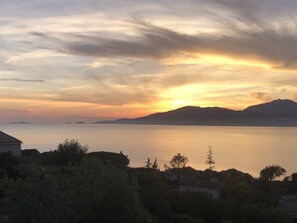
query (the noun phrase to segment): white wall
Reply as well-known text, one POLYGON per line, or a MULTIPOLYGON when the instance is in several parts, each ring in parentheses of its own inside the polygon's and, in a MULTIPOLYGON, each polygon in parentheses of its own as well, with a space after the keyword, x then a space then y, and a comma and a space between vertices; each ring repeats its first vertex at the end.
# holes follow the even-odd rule
POLYGON ((6 152, 10 152, 13 154, 11 155, 17 156, 21 156, 21 144, 8 144, 4 145, 0 145, 0 153, 6 152))

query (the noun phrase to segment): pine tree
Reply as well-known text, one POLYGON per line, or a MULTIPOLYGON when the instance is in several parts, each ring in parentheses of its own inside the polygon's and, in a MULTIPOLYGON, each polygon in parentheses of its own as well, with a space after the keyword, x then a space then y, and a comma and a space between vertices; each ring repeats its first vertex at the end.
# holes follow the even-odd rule
POLYGON ((213 158, 213 153, 212 146, 209 146, 209 148, 207 156, 205 163, 209 165, 209 168, 207 169, 213 170, 215 167, 215 162, 213 158))

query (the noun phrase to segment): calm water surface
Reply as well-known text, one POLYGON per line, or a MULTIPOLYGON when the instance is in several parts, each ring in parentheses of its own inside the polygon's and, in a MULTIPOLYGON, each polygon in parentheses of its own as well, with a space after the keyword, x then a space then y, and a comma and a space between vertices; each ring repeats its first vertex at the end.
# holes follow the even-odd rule
POLYGON ((207 168, 205 161, 208 149, 208 146, 212 146, 217 170, 222 170, 230 168, 235 168, 250 173, 255 176, 258 176, 260 170, 269 165, 274 164, 278 164, 285 168, 290 175, 293 172, 297 172, 297 128, 275 127, 244 127, 176 126, 136 125, 1 125, 0 129, 22 140, 24 149, 35 148, 42 152, 57 148, 58 143, 62 142, 67 138, 71 139, 74 138, 79 140, 83 144, 89 144, 89 151, 107 151, 118 152, 122 151, 130 157, 130 166, 143 166, 148 156, 153 160, 156 156, 161 167, 170 160, 172 156, 178 153, 185 155, 189 158, 189 165, 198 169, 203 169, 207 168))

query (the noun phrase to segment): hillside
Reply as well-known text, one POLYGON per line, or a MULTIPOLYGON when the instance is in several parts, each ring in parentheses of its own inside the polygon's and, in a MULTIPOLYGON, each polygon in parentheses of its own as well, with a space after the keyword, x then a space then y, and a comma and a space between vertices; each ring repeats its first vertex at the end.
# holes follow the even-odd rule
POLYGON ((239 111, 217 107, 208 107, 204 108, 192 106, 188 106, 166 112, 156 113, 143 117, 132 119, 120 119, 112 121, 103 121, 95 123, 97 124, 149 124, 172 125, 209 125, 252 126, 297 126, 297 103, 289 100, 278 100, 268 103, 251 106, 241 111, 239 111))
POLYGON ((261 104, 257 105, 251 106, 245 109, 245 111, 251 111, 267 113, 271 114, 275 114, 279 113, 287 115, 291 115, 296 116, 297 114, 297 103, 291 100, 284 100, 278 99, 280 100, 275 100, 271 102, 261 104))

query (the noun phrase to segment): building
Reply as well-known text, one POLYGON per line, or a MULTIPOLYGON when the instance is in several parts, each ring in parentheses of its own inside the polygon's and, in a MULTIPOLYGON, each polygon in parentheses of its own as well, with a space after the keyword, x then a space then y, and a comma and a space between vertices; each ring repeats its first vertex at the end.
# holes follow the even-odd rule
POLYGON ((179 191, 182 192, 200 192, 208 194, 210 198, 215 199, 219 198, 220 196, 220 182, 216 182, 204 180, 200 180, 195 183, 196 184, 188 185, 179 185, 179 191))
POLYGON ((10 152, 12 155, 17 156, 21 156, 21 147, 22 141, 19 140, 1 131, 0 132, 0 153, 10 152))
POLYGON ((175 182, 177 187, 172 190, 177 191, 184 193, 185 192, 199 192, 206 193, 210 198, 215 199, 219 198, 220 196, 221 183, 219 179, 214 177, 206 177, 202 175, 205 174, 201 171, 196 170, 190 167, 184 167, 186 168, 178 169, 173 169, 165 170, 165 177, 169 180, 175 182))

